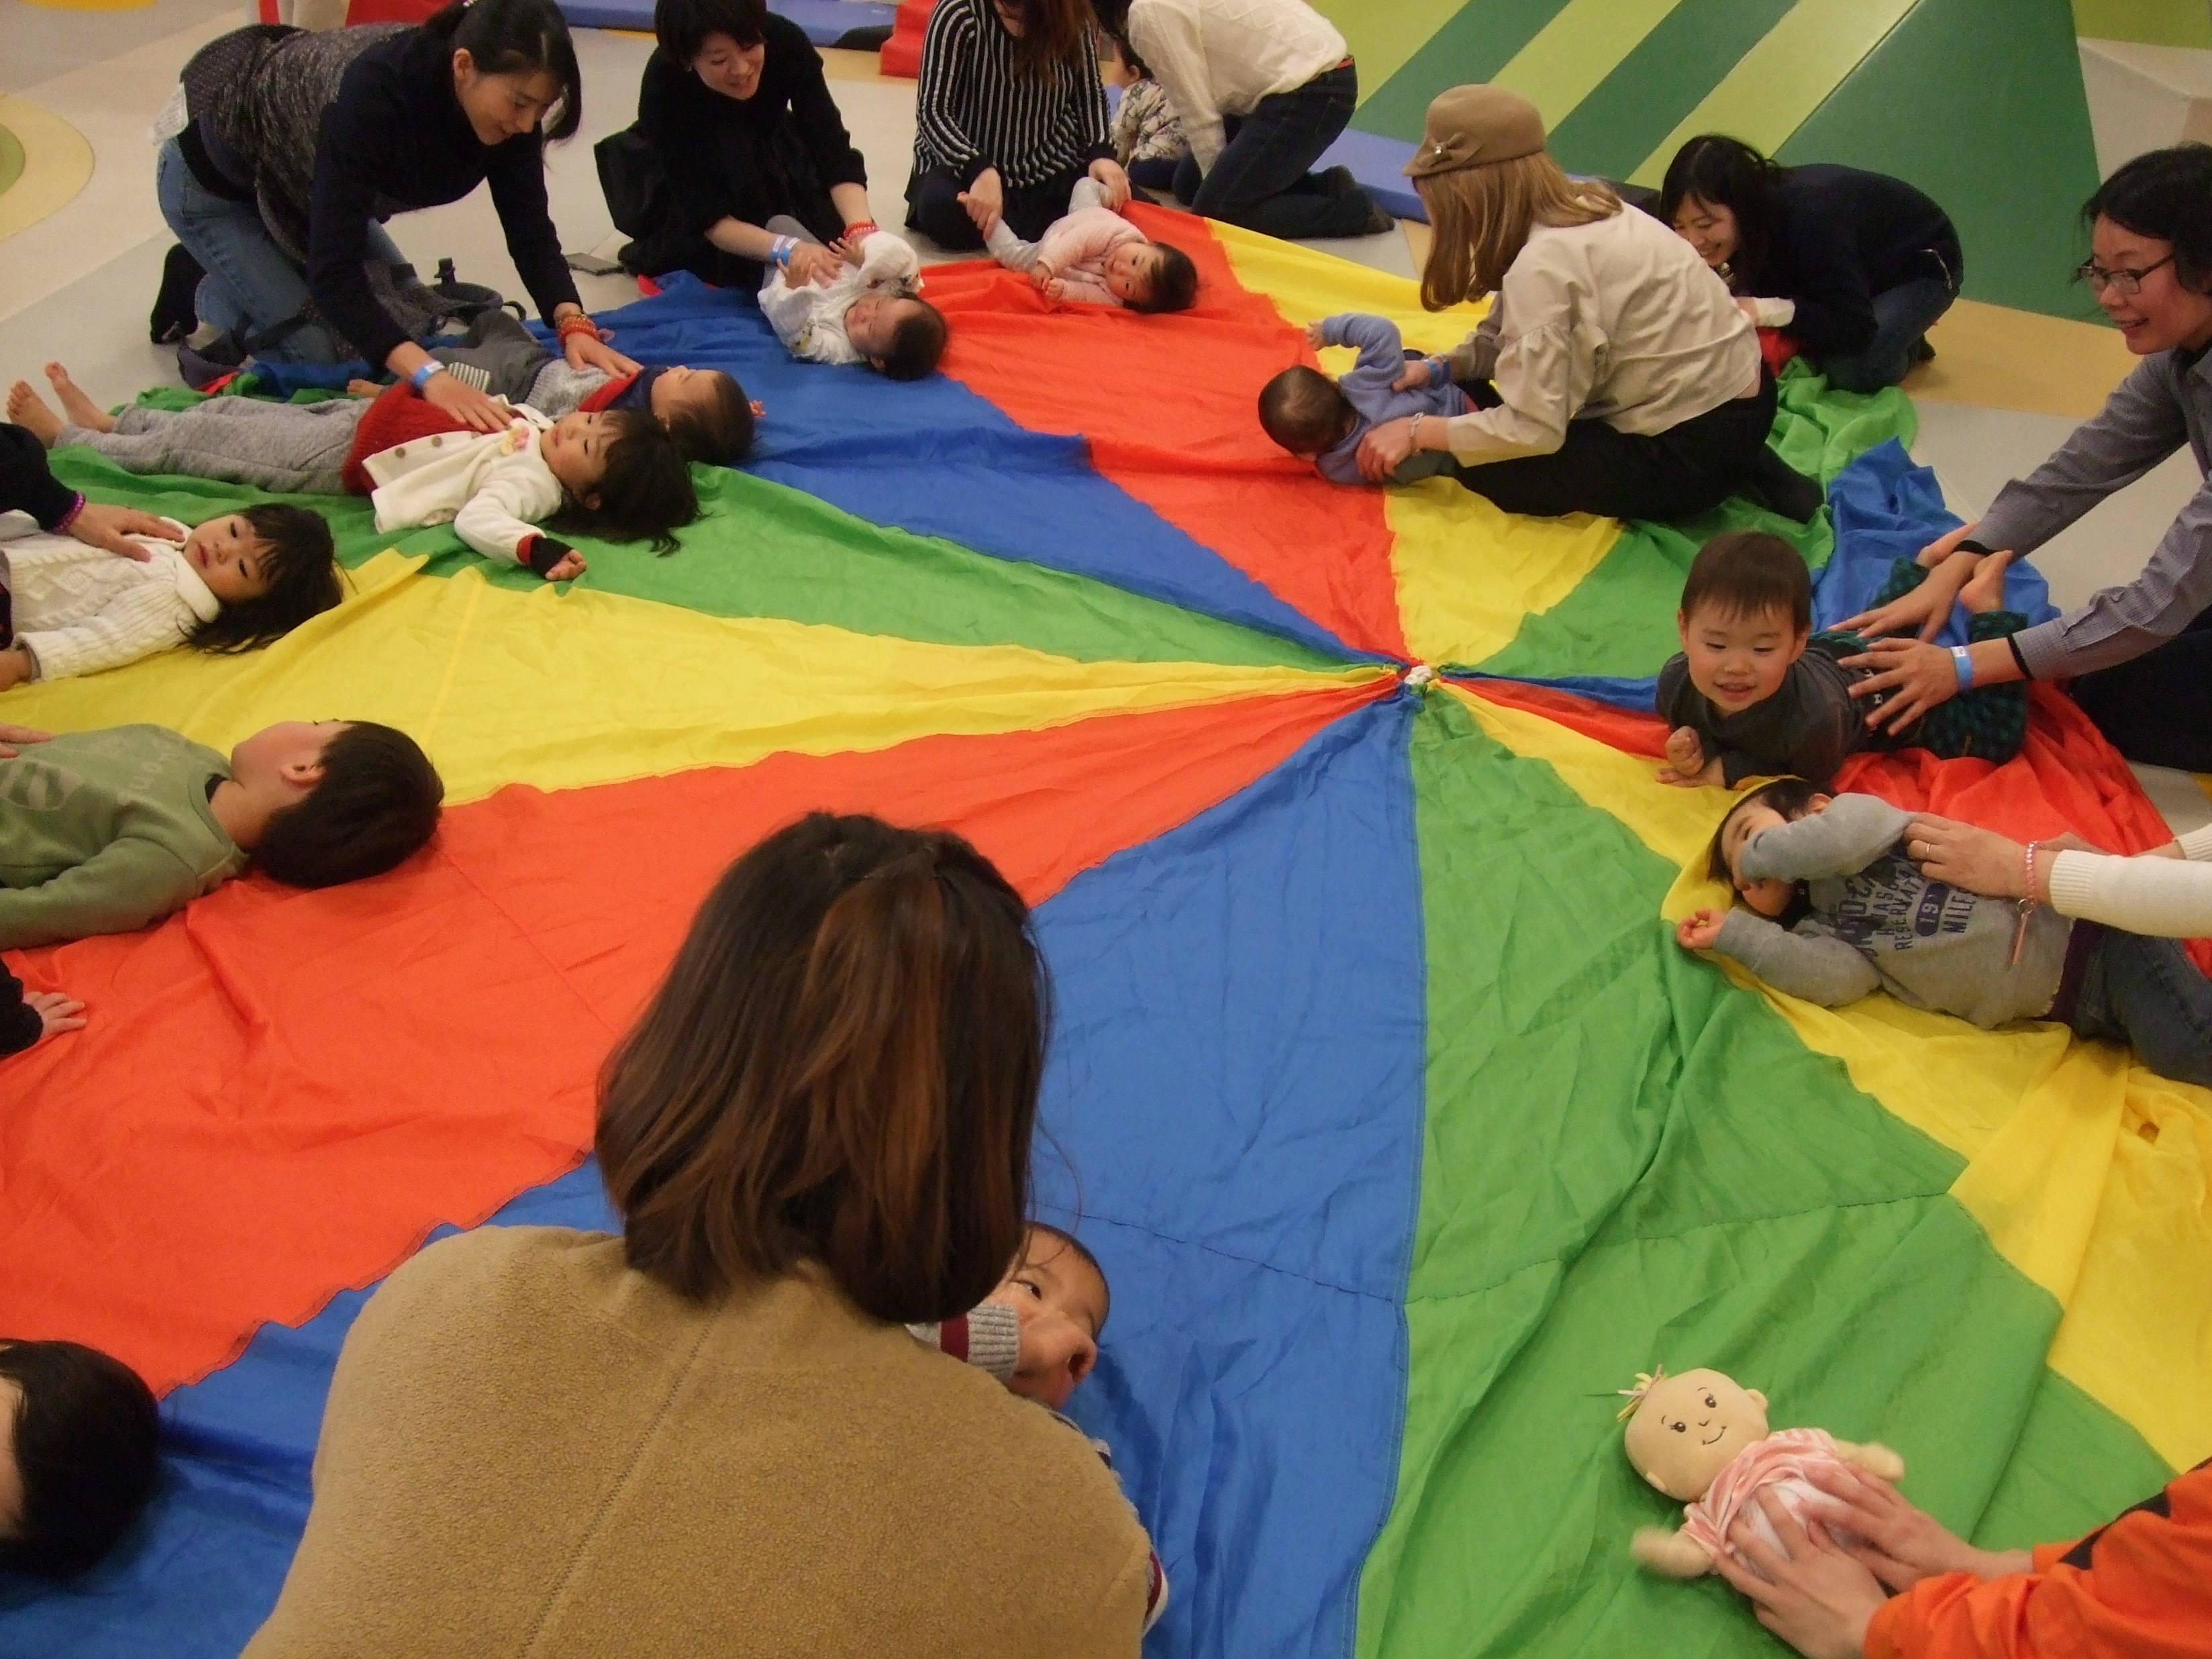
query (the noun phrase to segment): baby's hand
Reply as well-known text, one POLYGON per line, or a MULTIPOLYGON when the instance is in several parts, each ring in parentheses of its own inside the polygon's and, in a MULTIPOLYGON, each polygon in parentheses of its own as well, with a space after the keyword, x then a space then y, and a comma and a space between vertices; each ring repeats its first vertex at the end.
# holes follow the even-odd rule
POLYGON ((1048 267, 1040 264, 1032 266, 1027 276, 1033 286, 1041 291, 1046 289, 1052 280, 1052 274, 1048 267))
POLYGON ((1064 301, 1067 287, 1063 280, 1054 277, 1043 282, 1042 289, 1047 297, 1054 301, 1064 301))
POLYGON ((1708 762, 1704 756, 1701 741, 1694 729, 1686 726, 1670 732, 1664 748, 1668 763, 1657 770, 1657 780, 1663 783, 1682 787, 1695 787, 1723 782, 1718 757, 1708 762))
POLYGON ((37 1014, 41 1023, 41 1030, 34 1042, 83 1028, 86 1024, 82 1003, 62 993, 31 992, 24 994, 23 1002, 37 1014))
POLYGON ((1317 350, 1326 346, 1324 325, 1322 322, 1315 321, 1308 324, 1304 331, 1308 344, 1317 350))
POLYGON ((586 563, 581 554, 571 549, 561 557, 544 574, 544 580, 550 582, 571 580, 583 574, 586 568, 586 563))
POLYGON ((1708 907, 1701 907, 1680 921, 1676 927, 1677 944, 1687 950, 1710 950, 1716 945, 1725 919, 1724 914, 1708 907))

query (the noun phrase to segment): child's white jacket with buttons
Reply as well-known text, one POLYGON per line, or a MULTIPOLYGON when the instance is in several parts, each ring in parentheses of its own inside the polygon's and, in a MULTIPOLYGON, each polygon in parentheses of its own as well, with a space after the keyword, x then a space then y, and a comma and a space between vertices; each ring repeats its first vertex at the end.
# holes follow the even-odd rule
POLYGON ((377 529, 390 532, 451 521, 465 543, 484 556, 526 564, 526 544, 538 534, 538 525, 558 513, 566 499, 562 487, 539 452, 543 436, 555 422, 529 404, 510 405, 514 418, 505 431, 492 434, 451 432, 412 440, 368 457, 362 465, 376 486, 372 493, 377 529))

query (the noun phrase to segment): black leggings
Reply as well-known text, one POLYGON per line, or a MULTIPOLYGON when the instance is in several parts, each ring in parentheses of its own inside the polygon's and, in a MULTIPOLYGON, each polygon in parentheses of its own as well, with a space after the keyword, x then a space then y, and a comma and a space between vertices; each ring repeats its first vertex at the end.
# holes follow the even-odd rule
MULTIPOLYGON (((957 198, 965 186, 950 172, 934 169, 916 175, 909 183, 908 227, 920 229, 931 241, 949 251, 981 250, 984 240, 957 198)), ((1070 193, 1088 169, 1074 167, 1032 185, 1004 188, 1003 219, 1018 237, 1026 241, 1040 240, 1047 228, 1068 213, 1070 193)))
POLYGON ((2212 610, 2199 615, 2184 632, 2138 658, 2076 678, 2070 687, 2075 701, 2113 746, 2131 761, 2199 772, 2212 771, 2212 610))
MULTIPOLYGON (((1749 481, 1760 458, 1776 410, 1776 388, 1771 374, 1762 369, 1759 390, 1656 434, 1626 434, 1599 418, 1572 420, 1561 448, 1551 454, 1455 467, 1460 483, 1510 512, 1544 517, 1583 513, 1622 518, 1676 520, 1711 510, 1749 481)), ((1496 406, 1497 393, 1486 386, 1468 388, 1478 406, 1496 406)))

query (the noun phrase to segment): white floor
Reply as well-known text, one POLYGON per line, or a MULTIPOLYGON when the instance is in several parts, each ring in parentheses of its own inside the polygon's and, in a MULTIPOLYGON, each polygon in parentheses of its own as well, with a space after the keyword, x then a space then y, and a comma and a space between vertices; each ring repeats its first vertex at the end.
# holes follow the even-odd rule
MULTIPOLYGON (((238 0, 166 0, 131 11, 59 11, 0 0, 0 90, 41 105, 72 124, 93 146, 96 167, 84 191, 55 214, 0 243, 0 383, 30 375, 46 360, 62 360, 95 400, 117 404, 175 376, 173 352, 149 343, 145 325, 170 238, 154 203, 149 126, 192 51, 241 20, 238 0)), ((549 183, 553 216, 568 250, 610 252, 619 244, 597 181, 592 143, 635 119, 635 88, 652 42, 642 37, 582 29, 575 37, 586 94, 580 134, 550 155, 549 183)), ((2060 417, 1923 401, 1916 458, 1936 469, 1953 509, 1969 519, 1982 512, 2007 479, 2031 469, 2063 440, 2072 423, 2060 417)), ((2105 585, 2130 578, 2199 480, 2185 452, 2094 512, 2036 556, 2058 605, 2073 605, 2105 585)), ((889 228, 902 223, 914 132, 912 83, 834 78, 831 88, 869 167, 875 216, 889 228)), ((389 228, 425 274, 450 257, 462 277, 519 296, 523 291, 487 203, 477 198, 397 218, 389 228)), ((2187 775, 2145 772, 2145 783, 2178 830, 2212 819, 2212 804, 2187 775)), ((1321 245, 1332 252, 1407 276, 1415 274, 1404 238, 1397 234, 1321 245)), ((578 277, 585 303, 603 309, 635 297, 628 279, 578 277)))

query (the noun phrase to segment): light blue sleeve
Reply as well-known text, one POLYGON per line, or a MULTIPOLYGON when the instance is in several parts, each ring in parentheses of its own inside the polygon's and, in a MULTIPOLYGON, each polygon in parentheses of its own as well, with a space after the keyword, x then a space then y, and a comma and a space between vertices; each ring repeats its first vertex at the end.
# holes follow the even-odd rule
POLYGON ((1358 350, 1358 368, 1372 370, 1389 368, 1394 378, 1404 367, 1402 340, 1398 326, 1385 318, 1364 313, 1340 313, 1323 320, 1323 338, 1326 344, 1353 346, 1358 350))

